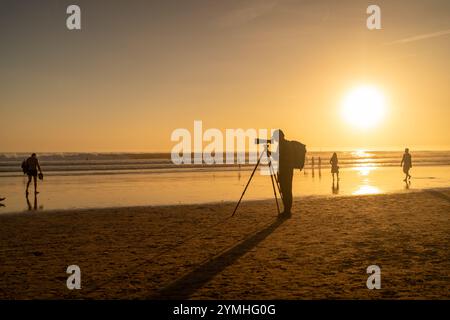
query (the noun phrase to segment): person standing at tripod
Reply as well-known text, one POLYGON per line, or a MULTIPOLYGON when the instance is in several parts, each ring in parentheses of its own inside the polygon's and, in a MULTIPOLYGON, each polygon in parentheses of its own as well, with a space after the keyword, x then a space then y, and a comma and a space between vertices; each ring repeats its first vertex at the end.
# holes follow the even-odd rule
POLYGON ((293 174, 294 168, 292 164, 292 155, 289 146, 290 141, 286 140, 284 134, 282 130, 276 130, 271 139, 278 142, 278 181, 280 185, 280 188, 284 209, 280 216, 290 217, 291 215, 292 202, 293 202, 292 188, 293 174))
POLYGON ((302 170, 305 164, 307 150, 305 145, 297 141, 289 141, 285 139, 284 133, 280 130, 275 130, 270 140, 255 138, 255 144, 264 144, 264 152, 261 153, 255 167, 252 172, 248 181, 235 208, 231 217, 234 216, 249 185, 263 157, 266 156, 268 161, 268 166, 278 213, 280 218, 289 218, 291 215, 292 202, 293 202, 292 188, 293 172, 295 168, 302 170), (277 194, 277 187, 283 203, 284 211, 280 213, 277 194), (277 151, 272 154, 269 150, 269 145, 278 141, 277 151))

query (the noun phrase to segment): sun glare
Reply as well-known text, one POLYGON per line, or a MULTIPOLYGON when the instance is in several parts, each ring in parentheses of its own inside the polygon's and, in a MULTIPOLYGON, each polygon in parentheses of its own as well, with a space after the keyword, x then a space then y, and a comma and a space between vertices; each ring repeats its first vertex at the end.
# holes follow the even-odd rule
POLYGON ((346 122, 362 129, 371 128, 380 123, 385 113, 385 100, 383 94, 376 88, 372 86, 361 86, 351 90, 343 100, 342 109, 342 115, 346 122))

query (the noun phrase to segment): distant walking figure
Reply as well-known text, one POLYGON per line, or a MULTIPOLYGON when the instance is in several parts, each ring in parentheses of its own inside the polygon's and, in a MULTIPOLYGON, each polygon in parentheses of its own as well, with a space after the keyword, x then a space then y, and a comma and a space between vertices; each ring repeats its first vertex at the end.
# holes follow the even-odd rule
POLYGON ((32 154, 32 155, 23 162, 22 167, 24 171, 28 176, 28 181, 26 189, 26 195, 27 197, 29 193, 28 189, 32 179, 34 180, 34 186, 35 194, 39 193, 38 192, 37 189, 37 185, 38 169, 39 171, 39 178, 42 179, 43 177, 42 171, 39 162, 35 153, 32 154))
POLYGON ((406 148, 401 162, 401 166, 403 167, 403 171, 405 174, 406 175, 404 180, 403 181, 407 182, 408 179, 411 179, 411 175, 409 173, 410 168, 411 170, 412 164, 412 160, 411 155, 408 148, 406 148))
POLYGON ((320 179, 322 175, 321 170, 321 157, 319 157, 318 160, 318 167, 319 173, 319 177, 320 179))
POLYGON ((334 152, 330 160, 331 167, 331 171, 333 178, 333 182, 335 179, 334 175, 336 174, 337 178, 338 181, 339 179, 339 173, 338 158, 336 152, 334 152))

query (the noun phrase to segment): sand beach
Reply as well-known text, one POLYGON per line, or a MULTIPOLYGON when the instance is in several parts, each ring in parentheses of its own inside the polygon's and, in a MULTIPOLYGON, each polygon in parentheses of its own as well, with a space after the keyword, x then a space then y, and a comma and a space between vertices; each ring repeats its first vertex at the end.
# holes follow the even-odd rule
POLYGON ((243 202, 235 218, 229 219, 235 203, 136 207, 13 213, 0 215, 0 299, 278 299, 450 299, 450 189, 435 189, 405 193, 334 197, 308 197, 295 199, 293 215, 290 219, 277 219, 275 203, 271 200, 243 202), (381 269, 383 287, 379 290, 368 290, 366 268, 370 265, 378 265, 381 269), (81 290, 68 290, 66 285, 68 265, 78 265, 81 270, 81 290))

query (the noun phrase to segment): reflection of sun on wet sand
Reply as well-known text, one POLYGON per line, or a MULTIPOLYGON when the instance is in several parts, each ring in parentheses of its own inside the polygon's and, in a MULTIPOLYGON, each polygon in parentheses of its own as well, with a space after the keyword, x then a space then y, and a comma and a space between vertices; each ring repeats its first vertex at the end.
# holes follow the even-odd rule
POLYGON ((366 185, 362 185, 352 194, 357 195, 361 195, 376 194, 380 193, 380 191, 377 187, 366 185))
POLYGON ((202 205, 97 209, 90 210, 10 214, 0 215, 0 298, 195 298, 254 299, 277 298, 297 299, 318 298, 450 298, 450 221, 448 217, 450 206, 450 189, 399 194, 346 197, 296 199, 294 206, 293 218, 286 220, 276 220, 274 201, 244 202, 235 218, 229 219, 235 203, 202 205), (371 291, 366 288, 366 267, 374 264, 381 266, 383 289, 371 291), (75 264, 81 267, 82 288, 79 292, 66 290, 66 267, 75 264))

